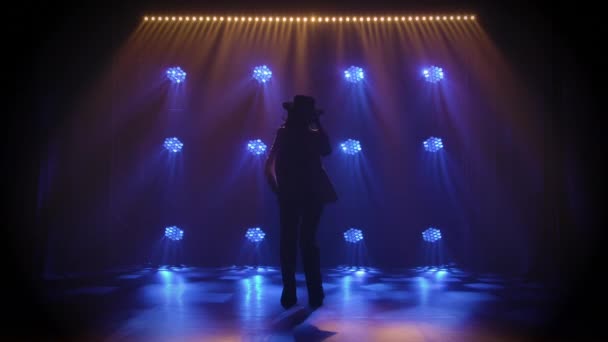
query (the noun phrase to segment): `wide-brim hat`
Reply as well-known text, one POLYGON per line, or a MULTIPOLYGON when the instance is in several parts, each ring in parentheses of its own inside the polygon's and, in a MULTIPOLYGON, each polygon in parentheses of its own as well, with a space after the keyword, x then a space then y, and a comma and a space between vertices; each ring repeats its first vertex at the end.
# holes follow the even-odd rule
POLYGON ((289 111, 295 111, 309 112, 314 113, 321 114, 323 111, 315 107, 315 100, 313 97, 305 95, 297 95, 293 97, 293 101, 285 102, 283 104, 283 108, 289 111))

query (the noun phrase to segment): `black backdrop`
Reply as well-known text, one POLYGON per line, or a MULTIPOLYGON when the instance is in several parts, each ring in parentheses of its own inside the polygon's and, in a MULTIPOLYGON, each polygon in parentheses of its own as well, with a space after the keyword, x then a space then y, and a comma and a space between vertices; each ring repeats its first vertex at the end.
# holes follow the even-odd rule
POLYGON ((327 112, 325 120, 336 151, 325 163, 341 197, 337 204, 328 206, 318 235, 327 266, 349 262, 341 233, 349 227, 362 228, 366 235, 365 242, 371 265, 399 267, 425 264, 421 232, 430 226, 441 228, 445 260, 467 265, 526 273, 542 220, 543 165, 543 127, 536 116, 544 107, 533 86, 517 79, 520 72, 504 62, 475 23, 464 23, 428 25, 436 29, 418 29, 417 24, 379 24, 314 25, 219 23, 148 23, 138 28, 115 54, 99 80, 94 80, 86 95, 74 103, 68 121, 51 132, 42 174, 40 206, 53 208, 48 223, 47 271, 76 270, 144 263, 154 254, 164 227, 176 224, 187 232, 182 248, 185 263, 218 266, 236 263, 246 227, 262 226, 267 232, 271 258, 261 262, 276 264, 277 208, 261 173, 264 158, 247 156, 244 149, 247 139, 261 138, 269 145, 284 114, 279 104, 298 92, 312 94, 327 112), (265 62, 274 69, 274 78, 263 87, 250 79, 251 68, 265 62), (444 67, 446 79, 434 85, 423 81, 420 68, 433 63, 444 67), (363 66, 367 74, 364 84, 350 85, 342 77, 342 70, 353 64, 363 66), (177 63, 189 73, 186 82, 178 86, 168 83, 163 70, 177 63), (346 157, 337 149, 339 142, 352 137, 362 141, 362 155, 346 157), (430 136, 442 136, 446 149, 436 155, 425 153, 421 142, 430 136), (162 149, 163 138, 176 135, 186 144, 182 153, 172 155, 162 149))
MULTIPOLYGON (((103 209, 100 205, 79 197, 79 188, 74 185, 68 186, 51 202, 40 201, 44 175, 61 171, 44 162, 53 150, 49 139, 72 121, 76 103, 90 93, 96 83, 105 74, 115 52, 139 24, 134 18, 139 18, 142 14, 162 9, 163 5, 140 6, 136 4, 121 5, 104 2, 97 5, 61 6, 15 9, 15 13, 31 19, 30 25, 10 26, 11 42, 18 42, 16 70, 17 105, 7 121, 9 137, 21 143, 5 146, 9 172, 7 185, 16 216, 7 229, 7 259, 14 270, 27 275, 39 276, 50 256, 47 248, 49 237, 59 232, 59 241, 78 241, 73 233, 83 230, 83 220, 94 223, 99 231, 112 225, 111 216, 104 215, 98 220, 83 214, 82 207, 103 209)), ((593 72, 598 55, 583 56, 583 52, 591 52, 584 37, 590 32, 589 21, 569 22, 577 13, 593 20, 594 11, 583 13, 570 9, 567 13, 560 8, 491 7, 472 3, 458 5, 436 2, 428 5, 438 10, 470 8, 482 18, 484 28, 507 58, 544 101, 539 119, 543 124, 545 145, 541 220, 531 246, 533 271, 556 271, 564 282, 575 285, 577 277, 593 277, 591 270, 603 260, 599 248, 604 239, 595 228, 590 189, 599 188, 596 175, 601 174, 600 166, 590 164, 601 159, 600 126, 594 124, 591 101, 594 97, 593 72)), ((68 256, 79 256, 86 266, 106 267, 125 259, 127 248, 122 246, 117 254, 103 253, 113 244, 112 233, 104 239, 95 239, 96 247, 79 250, 68 244, 68 252, 58 253, 60 268, 69 269, 68 256)), ((88 179, 89 186, 103 191, 110 185, 108 177, 88 179)), ((349 3, 353 10, 367 10, 373 5, 349 3)), ((228 10, 247 6, 237 3, 224 7, 228 10)), ((100 154, 96 165, 105 165, 106 159, 100 154)), ((269 10, 278 11, 281 5, 269 5, 269 10)), ((402 4, 403 9, 416 8, 410 4, 402 4)), ((174 4, 173 6, 187 8, 189 4, 174 4)), ((337 5, 324 5, 329 9, 341 7, 337 5)), ((571 293, 577 295, 576 286, 571 293)))

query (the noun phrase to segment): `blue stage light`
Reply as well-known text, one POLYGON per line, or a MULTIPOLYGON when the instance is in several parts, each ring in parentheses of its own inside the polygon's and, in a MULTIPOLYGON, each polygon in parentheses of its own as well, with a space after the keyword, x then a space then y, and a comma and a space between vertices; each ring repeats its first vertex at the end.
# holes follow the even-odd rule
POLYGON ((426 81, 432 83, 436 83, 440 81, 444 76, 443 69, 439 67, 433 66, 431 66, 428 68, 423 69, 423 75, 426 81))
POLYGON ((347 154, 352 155, 359 153, 362 150, 361 147, 359 140, 349 139, 340 144, 340 146, 343 152, 347 154))
POLYGON ((355 228, 351 228, 344 232, 344 238, 346 242, 352 243, 356 243, 362 240, 363 240, 363 235, 361 230, 355 228))
POLYGON ((163 145, 168 151, 173 152, 179 152, 182 150, 183 144, 177 137, 169 137, 171 138, 166 138, 163 145))
POLYGON ((267 147, 261 140, 262 139, 258 139, 254 140, 250 140, 247 144, 247 150, 251 153, 255 155, 260 155, 264 153, 266 151, 267 147))
POLYGON ((423 142, 424 149, 429 152, 436 152, 443 148, 443 143, 441 139, 436 137, 431 137, 429 138, 423 142))
POLYGON ((253 78, 257 80, 257 81, 261 83, 265 83, 270 80, 272 76, 272 72, 266 65, 262 65, 260 66, 256 66, 253 71, 253 78))
POLYGON ((176 226, 170 226, 165 228, 165 236, 170 239, 174 241, 178 241, 183 239, 184 231, 176 226))
POLYGON ((344 76, 346 80, 352 83, 356 83, 361 82, 364 78, 364 72, 362 68, 354 66, 350 66, 347 70, 344 71, 344 76))
POLYGON ((166 74, 168 79, 173 83, 180 83, 186 80, 186 74, 179 66, 177 67, 172 67, 167 69, 166 74))
POLYGON ((252 227, 254 228, 249 228, 246 233, 245 236, 249 241, 257 243, 257 242, 261 242, 264 238, 266 234, 264 232, 260 227, 252 227))
POLYGON ((431 227, 422 232, 422 234, 423 240, 429 242, 433 243, 441 239, 442 238, 440 230, 436 228, 431 227))

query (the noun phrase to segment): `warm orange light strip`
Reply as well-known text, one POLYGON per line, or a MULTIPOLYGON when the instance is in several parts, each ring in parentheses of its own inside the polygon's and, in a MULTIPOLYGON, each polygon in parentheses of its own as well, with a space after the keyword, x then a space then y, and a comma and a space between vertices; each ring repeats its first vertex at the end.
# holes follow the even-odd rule
POLYGON ((334 16, 330 17, 326 16, 295 17, 277 16, 273 18, 272 16, 258 16, 254 17, 250 16, 245 17, 233 16, 205 16, 144 16, 142 21, 153 22, 166 22, 170 21, 187 22, 211 21, 218 22, 253 22, 251 21, 266 23, 278 22, 315 23, 355 23, 359 22, 380 23, 417 22, 433 22, 456 21, 476 21, 476 15, 458 15, 450 14, 448 15, 424 15, 406 16, 402 15, 398 16, 376 16, 372 17, 366 16, 365 19, 361 16, 334 16))

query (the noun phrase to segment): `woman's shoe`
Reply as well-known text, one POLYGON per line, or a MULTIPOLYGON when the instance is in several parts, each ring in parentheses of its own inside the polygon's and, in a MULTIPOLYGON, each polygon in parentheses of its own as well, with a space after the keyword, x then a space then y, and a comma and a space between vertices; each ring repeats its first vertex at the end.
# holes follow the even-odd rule
POLYGON ((294 306, 297 302, 296 290, 294 286, 294 288, 289 287, 289 288, 284 287, 282 292, 281 299, 281 305, 286 309, 288 309, 294 306))
POLYGON ((320 298, 310 298, 309 301, 309 305, 312 309, 316 309, 322 306, 324 298, 322 297, 318 297, 320 298))
POLYGON ((323 302, 325 297, 324 292, 322 288, 321 288, 311 293, 309 293, 309 306, 314 309, 316 309, 323 305, 323 302))

